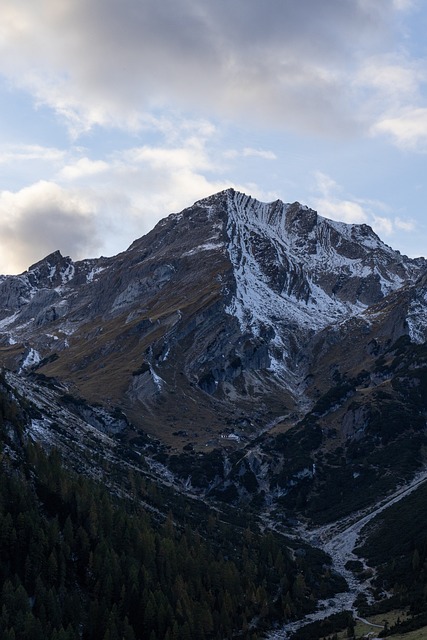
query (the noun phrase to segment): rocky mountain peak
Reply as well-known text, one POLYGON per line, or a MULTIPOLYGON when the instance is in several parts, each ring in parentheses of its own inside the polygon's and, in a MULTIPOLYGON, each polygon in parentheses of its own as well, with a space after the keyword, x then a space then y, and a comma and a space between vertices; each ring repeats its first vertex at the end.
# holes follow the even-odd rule
POLYGON ((286 211, 286 219, 285 228, 288 233, 294 233, 298 235, 308 235, 313 232, 318 223, 318 216, 317 212, 307 207, 303 206, 298 202, 295 202, 287 206, 286 211))
POLYGON ((297 202, 288 205, 279 200, 266 204, 230 188, 195 203, 180 213, 171 214, 118 256, 75 262, 57 251, 31 266, 25 274, 0 278, 0 334, 2 363, 19 371, 28 362, 43 374, 73 383, 80 393, 93 401, 114 403, 122 407, 137 424, 148 419, 151 425, 174 423, 174 397, 178 397, 191 422, 195 404, 205 420, 223 424, 237 411, 249 411, 257 394, 270 400, 266 403, 298 407, 307 402, 304 380, 312 369, 313 349, 329 350, 339 328, 352 322, 365 327, 378 323, 387 316, 390 326, 377 335, 407 335, 418 343, 425 333, 416 328, 426 316, 424 295, 402 297, 399 292, 413 285, 426 269, 425 259, 411 260, 386 246, 367 225, 349 225, 324 218, 297 202), (399 314, 392 310, 397 306, 392 294, 399 300, 399 314))
POLYGON ((48 265, 56 265, 60 263, 64 260, 64 258, 61 253, 59 249, 49 254, 39 261, 29 267, 28 271, 33 271, 39 269, 43 267, 47 264, 48 265))
POLYGON ((56 250, 41 260, 29 267, 26 276, 31 286, 40 287, 46 287, 50 288, 62 285, 69 281, 74 276, 74 263, 70 257, 63 257, 60 251, 56 250))

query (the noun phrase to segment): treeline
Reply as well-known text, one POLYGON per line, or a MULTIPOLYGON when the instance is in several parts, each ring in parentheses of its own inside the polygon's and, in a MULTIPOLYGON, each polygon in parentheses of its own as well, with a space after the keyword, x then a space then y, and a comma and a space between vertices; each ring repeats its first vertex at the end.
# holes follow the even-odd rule
POLYGON ((322 620, 307 624, 302 628, 296 631, 292 636, 292 640, 337 640, 337 632, 346 631, 347 638, 353 638, 354 634, 355 622, 351 611, 344 611, 339 613, 333 614, 322 620))
POLYGON ((0 386, 0 442, 2 446, 0 465, 0 637, 5 640, 182 640, 238 637, 256 639, 261 630, 276 621, 285 622, 314 609, 317 598, 331 595, 337 586, 320 556, 312 559, 304 549, 297 550, 296 559, 291 558, 280 537, 271 534, 261 535, 247 528, 239 530, 223 524, 217 514, 211 513, 198 531, 188 523, 175 521, 172 515, 154 519, 137 502, 111 495, 104 485, 66 469, 57 451, 45 452, 41 446, 26 438, 20 411, 7 388, 0 386))

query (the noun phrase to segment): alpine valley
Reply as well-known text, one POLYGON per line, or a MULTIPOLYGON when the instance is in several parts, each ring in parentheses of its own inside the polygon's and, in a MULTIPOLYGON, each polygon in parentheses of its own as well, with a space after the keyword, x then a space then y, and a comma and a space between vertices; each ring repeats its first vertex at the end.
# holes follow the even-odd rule
POLYGON ((119 256, 74 262, 56 251, 17 276, 0 276, 0 326, 2 477, 23 484, 1 497, 0 546, 9 559, 2 568, 1 638, 12 639, 11 617, 19 618, 18 589, 27 594, 18 638, 134 638, 167 639, 360 637, 370 632, 399 634, 427 625, 427 428, 427 259, 406 257, 383 243, 369 226, 332 222, 302 204, 264 203, 230 189, 211 196, 178 213, 171 214, 119 256), (58 537, 38 570, 44 584, 37 583, 37 571, 18 559, 32 553, 26 546, 24 508, 12 507, 17 492, 28 496, 42 521, 33 527, 57 527, 58 537), (103 552, 127 567, 104 595, 96 573, 103 552), (113 543, 113 519, 133 518, 122 545, 113 543), (55 601, 62 612, 49 626, 55 601), (146 536, 139 549, 135 530, 146 536), (68 552, 60 549, 68 534, 68 552), (111 533, 100 541, 100 529, 111 533))

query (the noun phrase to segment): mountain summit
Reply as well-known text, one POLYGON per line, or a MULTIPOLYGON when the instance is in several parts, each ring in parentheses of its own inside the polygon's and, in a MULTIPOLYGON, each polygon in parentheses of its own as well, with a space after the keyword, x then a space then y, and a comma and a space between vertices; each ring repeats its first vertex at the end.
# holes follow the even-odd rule
POLYGON ((224 431, 239 431, 239 437, 252 438, 280 420, 302 416, 338 377, 367 368, 392 342, 405 335, 413 344, 426 341, 426 260, 408 258, 384 244, 369 226, 346 224, 328 220, 301 204, 264 203, 230 189, 196 202, 193 206, 160 221, 154 229, 117 256, 75 262, 56 251, 18 276, 0 277, 0 362, 11 370, 50 377, 89 402, 122 410, 133 425, 179 446, 180 438, 172 434, 197 434, 199 445, 214 443, 224 431))

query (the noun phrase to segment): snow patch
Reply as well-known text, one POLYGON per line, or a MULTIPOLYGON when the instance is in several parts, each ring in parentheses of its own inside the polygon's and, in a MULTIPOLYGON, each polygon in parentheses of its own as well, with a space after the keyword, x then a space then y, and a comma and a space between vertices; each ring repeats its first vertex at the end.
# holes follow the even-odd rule
POLYGON ((8 326, 14 322, 19 315, 21 311, 17 311, 12 315, 7 317, 0 320, 0 330, 8 326))
POLYGON ((20 372, 35 365, 39 363, 42 359, 40 355, 35 349, 31 348, 30 348, 28 353, 23 362, 20 368, 20 372))
POLYGON ((154 382, 158 390, 161 391, 166 383, 154 370, 150 364, 150 372, 154 382))
POLYGON ((59 330, 67 336, 69 336, 73 335, 78 328, 79 328, 77 324, 73 324, 67 321, 62 324, 59 330))
POLYGON ((408 327, 409 336, 412 342, 416 344, 425 344, 427 337, 427 291, 425 291, 415 300, 413 300, 409 306, 407 318, 406 319, 408 327))
POLYGON ((65 284, 72 280, 75 274, 75 267, 73 263, 69 263, 65 270, 61 273, 61 275, 62 283, 65 284))
POLYGON ((222 243, 206 243, 202 245, 200 245, 182 254, 182 257, 189 256, 196 254, 203 251, 208 251, 213 250, 220 249, 224 248, 222 243))
POLYGON ((170 353, 170 346, 168 345, 166 352, 160 357, 161 362, 165 362, 167 359, 170 353))
POLYGON ((94 281, 95 276, 105 270, 105 267, 95 267, 91 269, 91 271, 87 274, 86 278, 86 282, 89 283, 94 281))
POLYGON ((30 436, 36 436, 36 439, 49 440, 49 422, 45 419, 32 419, 30 429, 30 436))

